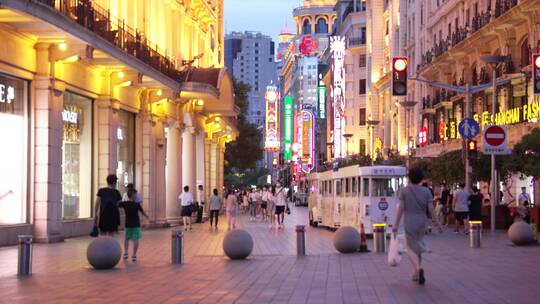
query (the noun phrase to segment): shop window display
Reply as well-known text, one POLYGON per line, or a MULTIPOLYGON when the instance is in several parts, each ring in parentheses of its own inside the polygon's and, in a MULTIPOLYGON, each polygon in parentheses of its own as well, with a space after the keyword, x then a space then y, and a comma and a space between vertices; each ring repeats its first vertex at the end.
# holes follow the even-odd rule
POLYGON ((92 183, 91 179, 92 175, 92 158, 92 100, 88 98, 68 92, 64 93, 64 109, 62 113, 63 127, 63 160, 62 164, 63 198, 63 218, 67 220, 74 219, 87 218, 91 217, 92 193, 92 183))
POLYGON ((118 118, 117 141, 117 158, 118 162, 117 171, 117 175, 119 179, 118 186, 120 192, 122 193, 126 192, 126 187, 128 183, 134 183, 135 157, 135 114, 125 111, 118 111, 118 118))
POLYGON ((0 151, 0 225, 19 224, 27 222, 27 207, 26 203, 27 191, 28 133, 28 111, 27 84, 25 81, 9 77, 10 76, 0 75, 0 142, 4 143, 0 151))

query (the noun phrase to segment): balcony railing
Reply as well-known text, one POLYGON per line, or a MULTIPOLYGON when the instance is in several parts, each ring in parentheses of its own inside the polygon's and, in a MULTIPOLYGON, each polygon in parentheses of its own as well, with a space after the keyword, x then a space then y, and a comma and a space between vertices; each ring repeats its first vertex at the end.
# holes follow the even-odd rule
POLYGON ((348 47, 363 45, 367 44, 366 43, 366 41, 365 37, 358 37, 356 38, 349 38, 348 41, 348 47))
POLYGON ((110 11, 103 8, 89 0, 33 0, 54 9, 74 22, 74 25, 79 25, 93 32, 106 40, 113 45, 172 79, 180 83, 185 77, 185 73, 179 70, 173 57, 167 56, 166 52, 159 49, 157 45, 149 41, 143 33, 126 25, 124 20, 115 19, 111 15, 110 11))
POLYGON ((520 2, 517 0, 496 0, 494 14, 492 12, 491 7, 488 7, 486 11, 480 13, 472 18, 471 25, 467 24, 463 27, 457 28, 444 39, 439 39, 439 41, 434 43, 433 47, 422 55, 421 62, 417 68, 422 69, 427 65, 431 64, 434 59, 442 55, 450 49, 458 44, 469 36, 504 14, 517 5, 520 2))

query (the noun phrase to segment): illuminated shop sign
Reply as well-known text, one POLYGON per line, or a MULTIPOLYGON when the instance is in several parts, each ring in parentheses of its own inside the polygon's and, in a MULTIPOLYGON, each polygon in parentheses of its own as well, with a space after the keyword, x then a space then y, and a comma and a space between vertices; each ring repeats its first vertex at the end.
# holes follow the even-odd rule
POLYGON ((277 87, 273 86, 267 86, 265 97, 266 101, 266 132, 265 149, 268 151, 276 151, 279 149, 278 128, 278 104, 279 94, 277 91, 277 87))
POLYGON ((83 116, 82 108, 81 108, 76 105, 67 103, 64 105, 64 109, 62 113, 62 118, 64 123, 63 127, 64 141, 71 143, 78 143, 80 140, 80 135, 82 131, 82 122, 81 120, 83 116))
POLYGON ((345 118, 344 114, 345 108, 345 95, 344 97, 346 79, 345 78, 344 62, 345 54, 345 37, 333 36, 330 39, 330 50, 332 58, 332 63, 333 81, 331 89, 331 95, 333 99, 333 111, 334 115, 333 140, 334 157, 339 158, 344 156, 343 149, 343 136, 345 124, 345 118))
MULTIPOLYGON (((495 117, 495 121, 497 125, 506 125, 515 124, 523 122, 528 122, 532 120, 540 118, 540 101, 536 101, 529 104, 496 113, 495 117)), ((486 125, 490 124, 492 120, 492 115, 487 111, 478 116, 478 114, 474 115, 474 119, 480 124, 482 128, 486 125)))
POLYGON ((314 133, 315 119, 314 115, 311 111, 305 110, 302 113, 302 168, 303 173, 309 173, 313 170, 314 166, 314 133))
POLYGON ((283 138, 284 150, 284 160, 288 161, 291 160, 292 156, 293 129, 293 102, 291 96, 286 96, 284 99, 284 112, 283 116, 284 122, 283 138))
POLYGON ((421 128, 419 131, 418 137, 418 141, 420 146, 424 146, 427 145, 428 141, 427 136, 427 128, 421 128))
POLYGON ((11 104, 15 99, 16 98, 15 93, 15 88, 12 86, 1 83, 0 84, 0 103, 4 103, 11 104))
POLYGON ((319 119, 326 119, 326 94, 327 90, 325 85, 323 84, 319 84, 318 89, 318 107, 319 119))
POLYGON ((318 40, 316 39, 312 39, 312 35, 307 35, 303 37, 302 38, 300 45, 300 50, 301 54, 305 55, 309 55, 312 53, 317 51, 319 46, 318 45, 318 40))

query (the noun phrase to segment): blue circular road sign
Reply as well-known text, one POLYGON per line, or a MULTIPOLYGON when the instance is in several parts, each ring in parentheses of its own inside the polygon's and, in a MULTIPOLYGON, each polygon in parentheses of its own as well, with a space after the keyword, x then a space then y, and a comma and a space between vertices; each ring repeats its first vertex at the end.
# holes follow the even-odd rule
POLYGON ((470 118, 464 118, 459 124, 458 128, 460 133, 462 137, 467 139, 471 139, 475 137, 479 134, 480 130, 480 126, 479 125, 474 119, 470 118))

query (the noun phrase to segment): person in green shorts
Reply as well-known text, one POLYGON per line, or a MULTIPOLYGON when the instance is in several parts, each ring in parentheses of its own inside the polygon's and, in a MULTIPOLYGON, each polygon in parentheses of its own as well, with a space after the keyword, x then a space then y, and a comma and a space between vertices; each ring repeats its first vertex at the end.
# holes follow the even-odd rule
POLYGON ((129 200, 125 201, 119 202, 118 206, 121 208, 124 208, 126 216, 125 229, 125 234, 124 253, 123 258, 126 259, 128 258, 129 244, 129 240, 133 241, 133 251, 132 260, 134 263, 137 259, 137 252, 139 245, 139 241, 141 237, 141 228, 139 216, 139 212, 143 214, 147 219, 148 217, 144 211, 140 203, 136 202, 137 192, 135 189, 129 189, 127 193, 129 200))

